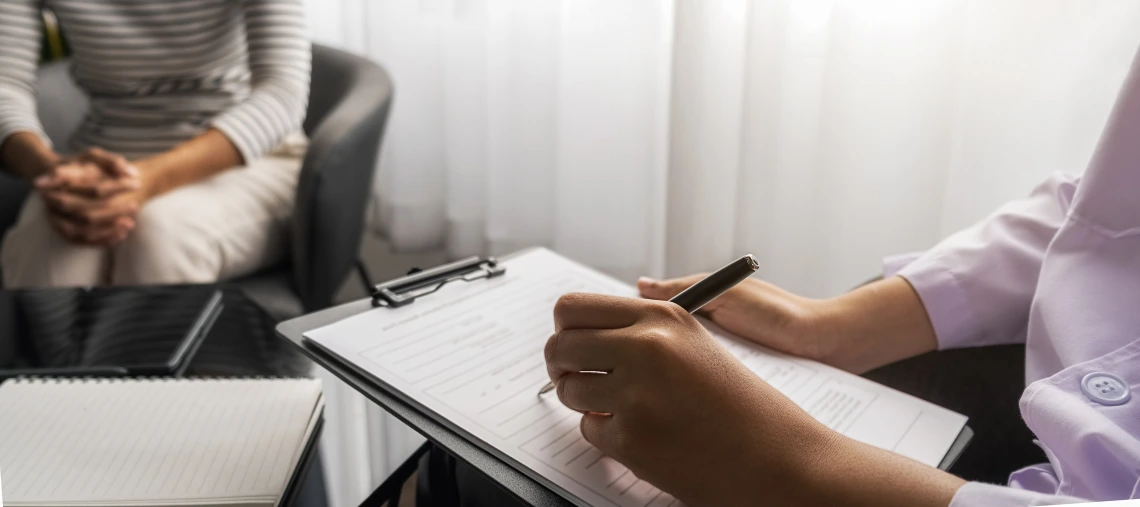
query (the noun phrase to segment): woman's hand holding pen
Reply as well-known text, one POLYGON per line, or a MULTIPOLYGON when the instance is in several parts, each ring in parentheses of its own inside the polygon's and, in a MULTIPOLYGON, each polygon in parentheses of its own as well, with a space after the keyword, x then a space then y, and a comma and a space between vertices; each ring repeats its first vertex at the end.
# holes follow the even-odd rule
POLYGON ((800 488, 800 472, 813 468, 813 461, 825 456, 839 437, 756 376, 714 340, 696 320, 679 306, 668 302, 579 294, 564 295, 555 308, 556 332, 546 345, 547 368, 563 404, 584 414, 580 426, 585 438, 610 456, 625 464, 639 477, 662 488, 690 505, 754 505, 757 499, 770 499, 773 505, 788 505, 800 488), (608 375, 578 372, 605 371, 608 375))
POLYGON ((596 295, 573 294, 562 297, 554 309, 555 331, 545 349, 549 375, 563 404, 582 413, 581 430, 584 437, 606 454, 627 466, 638 476, 692 506, 776 505, 785 506, 827 505, 946 506, 962 481, 938 470, 841 436, 825 427, 753 373, 716 342, 694 318, 674 303, 596 295))

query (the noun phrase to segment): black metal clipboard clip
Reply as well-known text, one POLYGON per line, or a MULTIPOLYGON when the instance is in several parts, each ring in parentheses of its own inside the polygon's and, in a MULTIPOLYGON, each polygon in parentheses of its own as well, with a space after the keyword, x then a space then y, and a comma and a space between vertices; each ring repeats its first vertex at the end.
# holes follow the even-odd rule
POLYGON ((506 268, 496 258, 480 258, 475 256, 426 270, 411 273, 407 276, 399 278, 374 286, 371 296, 373 307, 400 307, 414 302, 417 298, 431 294, 441 289, 444 285, 456 281, 468 282, 498 277, 506 272, 506 268))

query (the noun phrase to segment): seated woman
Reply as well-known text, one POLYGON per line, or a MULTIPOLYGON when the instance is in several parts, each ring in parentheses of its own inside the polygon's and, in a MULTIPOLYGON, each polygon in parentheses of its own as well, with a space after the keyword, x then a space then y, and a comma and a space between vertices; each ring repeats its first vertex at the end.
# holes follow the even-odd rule
POLYGON ((35 194, 28 198, 15 225, 1 241, 0 262, 4 287, 88 286, 102 284, 163 284, 208 282, 249 273, 280 260, 305 144, 301 128, 308 101, 311 57, 301 0, 130 0, 12 0, 0 7, 0 166, 35 184, 35 194), (51 9, 71 44, 73 79, 90 98, 89 111, 66 147, 51 145, 37 117, 34 90, 42 23, 41 8, 51 9))

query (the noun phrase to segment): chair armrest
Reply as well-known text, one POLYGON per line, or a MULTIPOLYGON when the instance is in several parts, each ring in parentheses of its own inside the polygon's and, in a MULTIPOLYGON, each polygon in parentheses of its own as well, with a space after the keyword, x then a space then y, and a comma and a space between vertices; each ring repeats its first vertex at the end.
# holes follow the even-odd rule
POLYGON ((333 297, 350 271, 358 254, 379 150, 392 101, 392 83, 387 73, 375 63, 332 49, 314 46, 314 84, 310 110, 305 126, 311 143, 304 159, 297 190, 291 234, 293 282, 306 311, 313 311, 331 305, 333 297), (313 118, 313 110, 326 112, 319 118, 313 118), (321 69, 321 61, 332 69, 321 69))
MULTIPOLYGON (((5 172, 6 168, 0 167, 0 242, 2 242, 8 229, 15 225, 31 187, 25 182, 5 172)), ((4 287, 2 282, 3 277, 0 272, 0 288, 4 287)))
POLYGON ((4 236, 6 230, 16 223, 24 202, 31 189, 29 184, 5 172, 4 168, 0 166, 0 239, 4 236))

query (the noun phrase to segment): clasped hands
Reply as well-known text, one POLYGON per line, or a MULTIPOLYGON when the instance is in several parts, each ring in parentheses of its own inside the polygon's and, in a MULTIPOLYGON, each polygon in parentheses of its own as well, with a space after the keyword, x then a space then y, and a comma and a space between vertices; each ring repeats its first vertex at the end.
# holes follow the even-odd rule
POLYGON ((49 219, 53 226, 64 238, 76 243, 94 246, 112 246, 124 240, 136 224, 136 216, 147 197, 147 185, 144 172, 120 155, 97 148, 91 148, 76 156, 63 159, 49 171, 34 180, 35 189, 47 206, 49 219))

